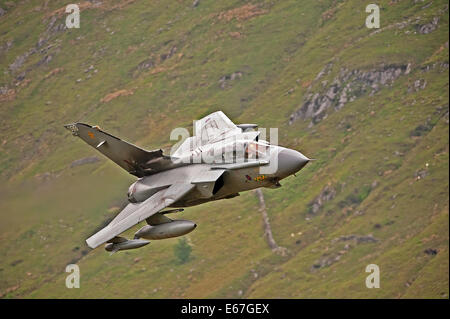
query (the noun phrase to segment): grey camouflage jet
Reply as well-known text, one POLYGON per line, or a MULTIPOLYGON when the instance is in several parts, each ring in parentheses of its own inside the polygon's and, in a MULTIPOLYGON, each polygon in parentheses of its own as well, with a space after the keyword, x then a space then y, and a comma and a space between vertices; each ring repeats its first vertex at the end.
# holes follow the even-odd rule
POLYGON ((105 243, 105 249, 112 253, 122 250, 133 249, 147 245, 152 240, 163 239, 185 235, 195 229, 196 223, 186 220, 175 220, 168 218, 166 214, 182 211, 184 207, 194 206, 210 201, 233 198, 241 192, 263 187, 276 188, 281 186, 279 181, 301 170, 311 160, 298 151, 271 144, 259 138, 261 132, 256 130, 257 124, 245 124, 235 125, 223 112, 218 111, 194 122, 194 136, 186 138, 170 156, 164 155, 162 150, 147 151, 103 131, 99 127, 80 123, 64 125, 67 129, 127 171, 138 178, 128 189, 128 204, 109 224, 86 240, 88 246, 93 249, 105 243), (143 221, 148 223, 135 233, 134 239, 127 239, 118 235, 143 221))

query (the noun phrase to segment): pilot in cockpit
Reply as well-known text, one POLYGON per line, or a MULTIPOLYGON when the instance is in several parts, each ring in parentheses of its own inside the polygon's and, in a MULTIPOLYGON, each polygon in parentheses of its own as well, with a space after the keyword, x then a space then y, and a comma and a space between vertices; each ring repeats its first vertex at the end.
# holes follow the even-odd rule
POLYGON ((264 158, 266 157, 269 146, 260 143, 254 142, 250 142, 246 148, 245 151, 245 158, 248 159, 257 159, 264 158))

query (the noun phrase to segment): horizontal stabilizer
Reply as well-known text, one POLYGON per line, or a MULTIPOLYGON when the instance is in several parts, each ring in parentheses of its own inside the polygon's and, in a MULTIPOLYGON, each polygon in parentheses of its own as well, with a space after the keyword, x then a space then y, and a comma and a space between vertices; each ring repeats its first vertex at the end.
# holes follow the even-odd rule
POLYGON ((110 256, 111 255, 117 252, 117 251, 135 249, 142 247, 149 244, 150 242, 151 241, 140 239, 135 239, 129 240, 125 238, 121 237, 114 237, 116 238, 120 238, 120 242, 111 242, 109 241, 105 246, 105 250, 111 252, 110 256))

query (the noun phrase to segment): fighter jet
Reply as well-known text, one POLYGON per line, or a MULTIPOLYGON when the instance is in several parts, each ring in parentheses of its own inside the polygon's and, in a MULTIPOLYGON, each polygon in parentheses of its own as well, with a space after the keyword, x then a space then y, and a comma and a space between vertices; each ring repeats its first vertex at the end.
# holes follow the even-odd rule
POLYGON ((167 155, 161 150, 148 151, 118 138, 102 130, 97 126, 79 123, 65 125, 72 133, 127 171, 138 178, 129 188, 127 196, 129 203, 109 224, 86 240, 87 245, 93 249, 106 243, 105 249, 112 253, 122 250, 133 249, 147 245, 150 241, 185 235, 196 228, 196 224, 188 220, 174 220, 165 215, 182 211, 184 207, 194 206, 211 201, 233 198, 241 192, 263 187, 276 188, 281 186, 279 181, 301 170, 311 160, 298 151, 271 144, 265 140, 259 138, 261 132, 257 130, 257 124, 245 124, 235 125, 222 111, 218 111, 194 122, 193 136, 185 139, 176 150, 167 155), (133 240, 118 236, 135 225, 144 221, 148 224, 136 231, 133 240))

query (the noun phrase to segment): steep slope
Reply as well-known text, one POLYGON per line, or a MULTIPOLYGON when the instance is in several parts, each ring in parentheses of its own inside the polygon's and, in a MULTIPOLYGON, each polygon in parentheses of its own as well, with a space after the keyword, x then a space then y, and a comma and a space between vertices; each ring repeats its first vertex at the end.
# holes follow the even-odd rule
MULTIPOLYGON (((42 297, 71 298, 99 297, 164 298, 234 297, 291 298, 396 298, 405 297, 448 298, 449 195, 448 128, 448 3, 444 1, 380 1, 381 28, 377 30, 365 28, 365 5, 358 1, 226 1, 201 0, 195 7, 192 1, 128 1, 81 2, 81 29, 65 29, 64 1, 0 1, 0 64, 1 68, 0 89, 0 295, 6 298, 42 297), (172 251, 178 240, 155 241, 145 248, 109 256, 102 248, 90 252, 83 241, 125 205, 127 187, 134 179, 64 130, 63 124, 80 120, 103 127, 107 131, 149 149, 171 146, 170 133, 174 127, 192 128, 192 121, 220 108, 236 123, 258 123, 262 128, 278 127, 280 144, 300 150, 316 160, 277 190, 262 190, 276 243, 290 250, 284 258, 272 253, 264 240, 257 196, 252 191, 234 199, 189 208, 181 215, 200 225, 188 237, 193 249, 190 261, 178 265, 172 251), (81 268, 81 289, 65 288, 65 265, 76 262, 81 268), (366 289, 366 264, 378 264, 381 272, 381 289, 366 289)), ((132 235, 139 225, 126 233, 132 235)))

